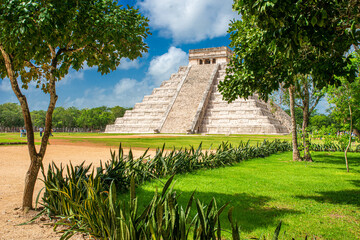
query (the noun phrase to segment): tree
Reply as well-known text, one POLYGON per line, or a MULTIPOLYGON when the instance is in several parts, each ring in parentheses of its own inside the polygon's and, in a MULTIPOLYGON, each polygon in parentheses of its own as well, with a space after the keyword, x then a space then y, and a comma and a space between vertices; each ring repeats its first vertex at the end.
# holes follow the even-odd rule
POLYGON ((263 39, 264 30, 257 27, 254 16, 242 15, 243 20, 234 22, 228 31, 231 31, 231 45, 234 49, 235 53, 229 64, 230 68, 227 68, 227 75, 224 81, 219 83, 219 89, 225 100, 230 102, 234 100, 239 96, 246 99, 253 94, 257 93, 261 99, 267 101, 270 94, 281 87, 289 90, 290 109, 292 126, 293 160, 297 161, 301 159, 297 143, 297 137, 295 113, 295 89, 293 81, 296 75, 282 67, 288 64, 288 59, 286 55, 278 51, 273 54, 267 46, 260 41, 263 39), (287 79, 286 84, 283 84, 284 79, 287 79))
MULTIPOLYGON (((294 110, 295 112, 295 118, 297 123, 302 123, 303 121, 303 113, 301 109, 302 108, 297 107, 296 106, 294 110)), ((290 107, 289 109, 285 109, 285 112, 290 115, 291 115, 290 111, 290 107)), ((288 99, 287 99, 286 104, 289 105, 289 103, 288 99)), ((288 95, 288 92, 284 92, 284 96, 286 94, 288 95)), ((286 96, 286 98, 288 98, 288 96, 286 96)))
POLYGON ((34 127, 39 127, 37 128, 43 127, 45 126, 46 112, 47 111, 41 110, 36 110, 31 112, 31 117, 32 123, 34 127))
POLYGON ((118 106, 114 106, 116 107, 112 107, 111 110, 112 113, 114 117, 113 121, 114 120, 117 118, 122 117, 123 117, 126 111, 126 110, 130 110, 133 108, 125 108, 118 106))
POLYGON ((324 126, 329 126, 334 123, 333 122, 330 116, 328 116, 324 114, 316 114, 310 118, 310 125, 313 130, 315 129, 319 129, 323 127, 324 126))
POLYGON ((233 7, 242 16, 242 20, 232 22, 229 29, 231 42, 230 46, 234 48, 234 54, 227 69, 227 75, 224 81, 219 83, 219 88, 226 100, 231 101, 239 97, 247 98, 256 92, 262 99, 267 100, 269 94, 281 87, 290 88, 295 85, 296 76, 310 74, 315 88, 320 89, 329 84, 337 84, 341 83, 333 76, 342 76, 347 75, 354 80, 355 72, 346 68, 350 60, 343 54, 350 49, 351 44, 357 44, 360 38, 359 25, 359 2, 355 0, 348 1, 324 0, 317 0, 303 1, 299 0, 281 1, 253 0, 235 0, 233 7))
POLYGON ((56 107, 53 114, 53 127, 58 128, 73 128, 77 127, 76 123, 76 119, 80 114, 80 110, 74 107, 71 107, 66 109, 62 107, 56 107))
POLYGON ((56 83, 62 79, 68 72, 70 68, 79 70, 86 64, 91 67, 96 65, 100 74, 106 74, 115 69, 120 63, 121 58, 126 57, 132 60, 140 56, 147 51, 147 45, 143 42, 148 33, 148 20, 131 7, 126 8, 119 5, 117 1, 111 0, 66 0, 62 1, 54 0, 3 0, 0 6, 0 24, 2 28, 0 35, 0 78, 9 78, 12 88, 20 103, 27 132, 28 148, 31 161, 29 169, 26 175, 22 208, 26 211, 32 207, 32 199, 35 182, 45 153, 52 124, 52 116, 58 97, 56 93, 56 83), (35 149, 33 128, 26 96, 21 92, 21 87, 27 89, 29 82, 35 82, 37 87, 49 95, 49 105, 46 113, 45 130, 39 152, 35 149))
POLYGON ((297 83, 298 94, 298 98, 300 101, 299 105, 295 103, 297 107, 301 108, 303 113, 302 130, 303 145, 304 151, 304 155, 303 159, 306 161, 313 161, 310 152, 310 143, 308 134, 309 120, 312 113, 320 100, 324 95, 323 91, 315 89, 312 85, 313 79, 309 76, 300 76, 297 83))
POLYGON ((292 133, 292 137, 293 155, 293 161, 297 161, 301 160, 300 155, 298 148, 297 129, 297 127, 295 115, 295 87, 292 85, 290 85, 288 89, 289 91, 289 96, 290 108, 291 116, 292 127, 291 129, 292 133))
POLYGON ((18 104, 14 103, 5 103, 0 105, 0 127, 20 127, 24 126, 24 121, 21 114, 21 108, 18 104))
MULTIPOLYGON (((349 166, 347 157, 347 153, 351 145, 352 140, 353 126, 355 121, 359 124, 360 110, 360 75, 352 82, 350 82, 347 77, 338 77, 342 84, 338 87, 329 86, 327 91, 328 97, 329 102, 333 104, 332 113, 336 119, 342 123, 345 129, 347 129, 349 133, 349 139, 348 144, 345 150, 345 161, 347 170, 349 173, 349 166)), ((350 68, 356 67, 360 71, 360 56, 358 53, 354 53, 353 55, 352 64, 348 67, 350 68)))
MULTIPOLYGON (((302 140, 304 152, 303 160, 308 161, 313 161, 310 152, 310 148, 309 150, 310 144, 308 135, 309 127, 309 123, 310 117, 320 100, 324 95, 324 91, 314 88, 313 83, 313 79, 308 75, 298 75, 295 84, 294 88, 295 92, 295 117, 297 123, 302 123, 302 140)), ((284 94, 284 102, 289 104, 289 96, 286 94, 284 94)))
POLYGON ((106 127, 106 125, 113 121, 113 116, 108 107, 102 106, 103 107, 99 107, 90 109, 82 109, 80 115, 77 119, 77 123, 80 127, 85 128, 90 128, 91 130, 98 129, 102 129, 106 127))

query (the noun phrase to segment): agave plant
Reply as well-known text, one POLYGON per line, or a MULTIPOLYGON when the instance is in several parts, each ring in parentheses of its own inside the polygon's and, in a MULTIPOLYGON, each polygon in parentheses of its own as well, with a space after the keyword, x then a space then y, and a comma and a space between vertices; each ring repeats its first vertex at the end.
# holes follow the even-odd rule
MULTIPOLYGON (((162 148, 157 149, 154 157, 147 156, 147 151, 140 157, 135 159, 130 149, 126 156, 120 143, 118 154, 112 151, 110 160, 100 164, 96 171, 92 170, 91 165, 85 167, 84 162, 78 166, 68 165, 65 171, 62 165, 58 166, 51 164, 46 172, 42 169, 45 188, 43 204, 49 215, 62 216, 62 220, 57 222, 57 226, 64 225, 68 227, 63 233, 62 239, 68 239, 76 232, 83 232, 99 239, 188 239, 191 234, 194 239, 221 239, 221 227, 219 216, 225 209, 226 205, 217 208, 216 200, 212 199, 207 206, 197 200, 196 204, 197 214, 192 218, 190 212, 195 195, 191 196, 185 209, 177 203, 178 196, 169 188, 175 174, 185 173, 205 168, 209 169, 227 166, 242 161, 257 157, 264 157, 277 152, 291 150, 291 146, 288 142, 276 140, 272 142, 265 141, 255 146, 250 146, 249 142, 242 142, 236 147, 226 142, 221 143, 216 151, 203 151, 201 143, 197 148, 192 147, 178 150, 166 151, 164 144, 162 148), (161 193, 155 193, 153 199, 142 212, 138 215, 138 200, 135 194, 135 186, 156 178, 163 177, 172 175, 165 185, 161 193), (126 204, 116 199, 117 191, 130 191, 130 202, 126 204)), ((238 225, 229 217, 232 227, 233 239, 240 239, 238 225)))

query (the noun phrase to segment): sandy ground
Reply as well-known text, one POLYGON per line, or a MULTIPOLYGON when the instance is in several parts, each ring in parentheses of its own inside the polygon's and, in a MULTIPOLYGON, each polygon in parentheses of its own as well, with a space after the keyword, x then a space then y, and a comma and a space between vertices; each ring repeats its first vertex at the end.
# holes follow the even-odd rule
MULTIPOLYGON (((22 226, 15 226, 31 219, 37 212, 31 210, 28 214, 24 215, 20 209, 21 205, 25 174, 30 162, 26 145, 19 145, 15 146, 0 146, 0 240, 21 240, 25 239, 29 240, 36 239, 59 239, 60 235, 54 232, 52 227, 46 218, 39 219, 34 223, 22 226)), ((75 165, 80 163, 86 160, 86 163, 91 163, 95 166, 99 165, 100 160, 105 161, 110 158, 110 147, 85 143, 71 143, 64 141, 57 141, 53 139, 48 147, 44 160, 44 167, 53 161, 58 164, 71 162, 75 165)), ((41 181, 37 181, 34 196, 34 200, 42 186, 41 181)), ((144 151, 135 149, 133 152, 135 156, 140 156, 144 151)), ((76 236, 71 239, 85 239, 81 236, 76 236)))

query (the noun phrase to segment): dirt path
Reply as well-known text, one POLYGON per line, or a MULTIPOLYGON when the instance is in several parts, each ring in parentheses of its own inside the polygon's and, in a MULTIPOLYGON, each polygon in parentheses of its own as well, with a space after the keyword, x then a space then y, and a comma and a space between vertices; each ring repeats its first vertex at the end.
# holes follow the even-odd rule
MULTIPOLYGON (((0 240, 9 240, 14 239, 18 240, 47 239, 59 239, 60 235, 53 231, 52 226, 46 225, 48 222, 45 218, 44 221, 38 220, 33 224, 22 226, 15 226, 29 220, 37 213, 33 211, 24 216, 20 210, 22 198, 22 194, 24 187, 24 180, 25 174, 29 165, 29 158, 26 144, 17 146, 0 146, 0 240)), ((58 164, 62 163, 65 164, 71 161, 75 166, 85 160, 88 164, 93 163, 94 166, 98 166, 100 160, 104 161, 109 159, 110 155, 110 147, 97 144, 87 143, 70 143, 66 141, 57 140, 59 141, 51 141, 51 145, 48 146, 44 162, 44 167, 53 161, 58 164)), ((37 181, 35 189, 34 200, 39 191, 42 187, 41 181, 37 181)), ((133 149, 134 156, 139 156, 144 152, 142 150, 133 149)), ((83 239, 82 236, 77 236, 71 239, 83 239)), ((152 154, 151 150, 149 153, 152 154)))

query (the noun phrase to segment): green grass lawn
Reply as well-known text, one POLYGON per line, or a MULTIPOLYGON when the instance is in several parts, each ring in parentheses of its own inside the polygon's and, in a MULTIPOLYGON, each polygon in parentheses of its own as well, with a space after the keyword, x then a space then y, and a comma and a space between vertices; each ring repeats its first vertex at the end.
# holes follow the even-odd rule
POLYGON ((22 137, 21 139, 20 134, 21 133, 0 133, 0 143, 6 143, 21 142, 25 143, 27 142, 26 137, 22 137))
MULTIPOLYGON (((278 154, 263 159, 259 158, 240 163, 234 166, 219 169, 198 171, 188 174, 175 176, 176 181, 174 188, 177 193, 181 193, 180 202, 185 207, 192 192, 196 190, 196 195, 202 202, 207 203, 214 197, 219 206, 228 202, 235 207, 234 216, 241 226, 243 238, 260 237, 263 233, 269 240, 281 219, 283 223, 280 239, 304 239, 306 235, 320 239, 360 239, 360 153, 349 153, 350 173, 346 173, 343 153, 313 153, 315 163, 294 162, 290 161, 292 154, 288 153, 278 154)), ((161 189, 162 185, 160 181, 154 181, 137 188, 137 194, 141 207, 150 201, 156 188, 161 189)), ((223 228, 230 230, 227 218, 227 212, 223 212, 221 220, 223 228)), ((121 195, 120 198, 128 198, 128 195, 121 195)))
MULTIPOLYGON (((212 147, 216 149, 221 142, 226 141, 238 145, 240 141, 248 141, 252 144, 260 143, 265 139, 271 140, 278 139, 291 140, 291 135, 232 135, 228 136, 222 135, 209 135, 205 136, 201 135, 185 135, 173 136, 165 134, 146 134, 145 137, 136 137, 132 136, 127 138, 122 134, 85 133, 61 133, 53 132, 54 137, 50 138, 67 140, 73 142, 88 142, 107 145, 107 146, 118 147, 121 141, 123 147, 142 148, 161 148, 165 142, 167 149, 186 147, 193 146, 198 146, 202 141, 204 149, 212 147), (115 138, 118 136, 122 136, 124 138, 115 138)), ((20 138, 19 133, 0 133, 0 141, 17 140, 21 140, 26 142, 26 138, 20 138)), ((35 141, 40 141, 39 133, 35 133, 35 141)), ((125 134, 129 136, 133 134, 125 134)))
POLYGON ((222 135, 218 136, 203 136, 199 135, 185 136, 168 136, 164 135, 159 137, 153 138, 150 137, 146 138, 138 137, 140 138, 99 138, 71 139, 71 141, 88 141, 94 143, 101 143, 105 144, 109 146, 119 146, 120 141, 123 147, 148 148, 158 148, 162 147, 165 142, 166 149, 170 149, 174 147, 178 149, 179 148, 189 147, 191 145, 197 147, 201 142, 204 149, 211 148, 217 148, 220 143, 226 141, 233 144, 238 145, 240 141, 245 141, 245 142, 249 140, 251 144, 261 143, 264 139, 272 140, 273 139, 289 139, 285 136, 253 136, 249 135, 237 136, 226 136, 222 135))

